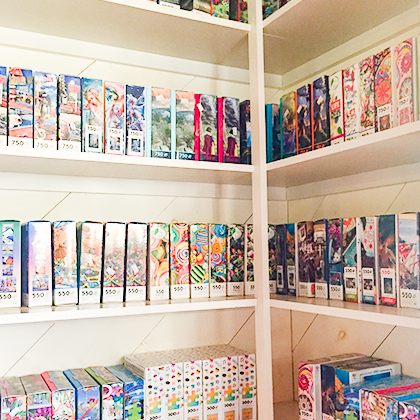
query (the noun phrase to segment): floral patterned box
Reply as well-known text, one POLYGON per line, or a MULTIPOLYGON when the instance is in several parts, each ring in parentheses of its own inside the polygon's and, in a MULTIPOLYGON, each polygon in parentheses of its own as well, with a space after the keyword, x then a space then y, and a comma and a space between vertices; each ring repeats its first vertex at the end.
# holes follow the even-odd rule
POLYGON ((25 390, 27 397, 27 420, 39 420, 40 418, 43 420, 52 420, 52 409, 51 392, 40 374, 36 374, 34 375, 29 375, 21 377, 21 381, 25 390))
POLYGON ((105 82, 105 153, 120 155, 125 155, 125 141, 126 107, 125 98, 126 86, 121 83, 105 82))
POLYGON ((0 420, 27 420, 27 400, 24 388, 19 377, 9 377, 0 379, 0 420))

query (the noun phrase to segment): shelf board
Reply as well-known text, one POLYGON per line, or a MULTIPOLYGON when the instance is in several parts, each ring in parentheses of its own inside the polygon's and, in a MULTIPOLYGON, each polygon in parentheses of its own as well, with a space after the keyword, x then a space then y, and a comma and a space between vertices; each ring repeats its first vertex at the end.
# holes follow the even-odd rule
POLYGON ((146 158, 131 156, 124 156, 90 153, 68 153, 57 151, 45 151, 33 149, 20 150, 10 147, 2 147, 0 151, 0 167, 2 172, 16 172, 25 173, 98 177, 169 181, 180 182, 192 182, 241 185, 251 185, 251 175, 254 169, 253 165, 244 165, 224 163, 178 160, 155 158, 146 158))
MULTIPOLYGON (((5 7, 0 16, 0 27, 17 29, 65 38, 124 48, 130 50, 147 52, 161 55, 241 68, 248 68, 248 48, 247 41, 250 25, 197 13, 173 8, 145 0, 21 0, 19 9, 26 11, 17 16, 13 7, 5 7)), ((111 55, 108 60, 114 61, 111 55)))
POLYGON ((322 315, 349 319, 381 324, 411 328, 420 329, 420 310, 408 308, 398 308, 379 305, 375 305, 347 302, 334 300, 318 299, 289 296, 271 295, 271 307, 276 308, 322 315))
POLYGON ((256 299, 243 297, 229 297, 227 298, 197 299, 177 300, 146 302, 138 302, 90 305, 73 305, 57 307, 24 308, 8 309, 4 309, 0 310, 0 325, 29 323, 40 322, 49 322, 98 318, 146 315, 188 312, 256 307, 256 299))
POLYGON ((420 121, 412 123, 350 141, 327 147, 285 159, 269 163, 267 166, 269 186, 291 187, 329 179, 369 172, 379 169, 383 169, 420 162, 419 144, 420 128, 420 121))
POLYGON ((298 420, 299 418, 299 410, 298 403, 295 401, 290 401, 286 402, 276 403, 274 405, 274 419, 277 420, 298 420))
POLYGON ((265 71, 271 73, 284 74, 373 28, 414 7, 419 5, 418 0, 371 0, 362 2, 345 0, 292 0, 264 20, 265 46, 265 71))

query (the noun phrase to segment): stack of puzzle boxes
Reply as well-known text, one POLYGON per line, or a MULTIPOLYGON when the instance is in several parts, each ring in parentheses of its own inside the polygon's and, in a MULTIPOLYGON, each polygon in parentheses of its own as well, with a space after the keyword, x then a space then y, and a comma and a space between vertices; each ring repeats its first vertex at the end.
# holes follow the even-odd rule
POLYGON ((217 420, 221 418, 228 420, 240 420, 238 419, 256 420, 256 391, 255 356, 230 346, 224 345, 148 353, 129 356, 125 357, 125 366, 135 374, 143 378, 145 382, 145 420, 217 420))

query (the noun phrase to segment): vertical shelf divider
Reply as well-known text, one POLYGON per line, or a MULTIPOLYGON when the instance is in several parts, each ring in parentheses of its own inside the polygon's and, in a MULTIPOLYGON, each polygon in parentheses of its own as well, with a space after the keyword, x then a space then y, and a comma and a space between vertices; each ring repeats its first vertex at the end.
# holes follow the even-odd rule
POLYGON ((264 68, 264 48, 262 10, 262 0, 250 0, 248 6, 251 29, 249 35, 249 61, 250 83, 251 116, 252 162, 254 166, 254 172, 252 176, 252 188, 254 239, 254 269, 255 293, 257 301, 255 315, 257 379, 258 418, 262 420, 274 420, 273 403, 273 391, 272 366, 270 305, 268 259, 268 209, 266 158, 265 121, 265 91, 264 68))

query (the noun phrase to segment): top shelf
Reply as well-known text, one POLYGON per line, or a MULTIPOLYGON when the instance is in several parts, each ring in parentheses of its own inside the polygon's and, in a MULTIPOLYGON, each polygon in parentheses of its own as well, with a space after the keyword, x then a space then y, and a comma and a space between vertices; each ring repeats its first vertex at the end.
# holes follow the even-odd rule
POLYGON ((266 73, 284 74, 296 68, 369 30, 414 7, 419 5, 419 0, 372 0, 359 2, 350 0, 292 0, 264 20, 265 46, 265 69, 266 73))
POLYGON ((176 9, 144 0, 20 0, 19 9, 25 13, 16 13, 15 7, 3 7, 0 16, 0 27, 16 29, 110 46, 209 63, 242 68, 248 68, 248 49, 247 38, 250 25, 194 12, 176 9))

